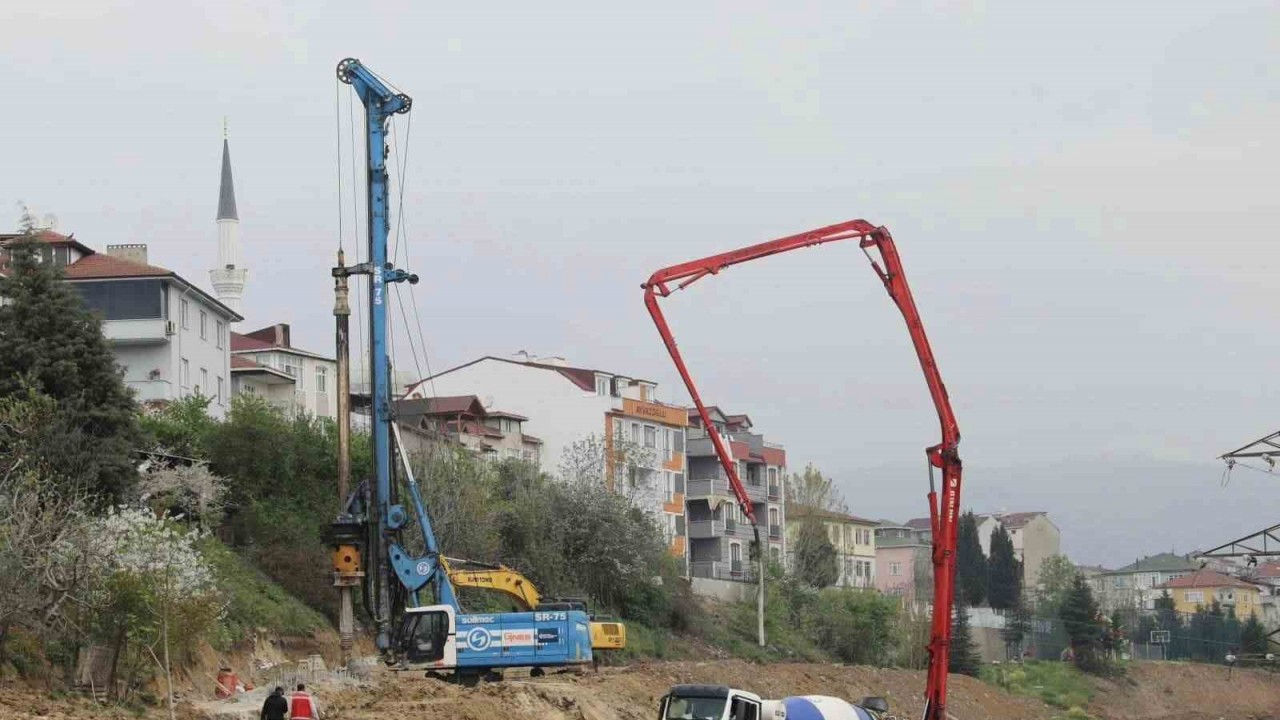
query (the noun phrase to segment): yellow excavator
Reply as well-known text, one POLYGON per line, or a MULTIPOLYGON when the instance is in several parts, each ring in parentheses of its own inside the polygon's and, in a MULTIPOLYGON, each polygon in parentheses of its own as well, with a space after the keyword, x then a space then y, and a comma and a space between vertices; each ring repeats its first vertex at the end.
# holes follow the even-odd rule
POLYGON ((621 622, 597 620, 595 615, 587 609, 585 601, 577 598, 544 598, 533 583, 519 572, 505 565, 485 563, 441 556, 440 563, 455 587, 486 589, 502 593, 516 602, 523 611, 576 610, 587 612, 590 619, 590 635, 593 654, 602 651, 620 650, 626 647, 626 627, 621 622))

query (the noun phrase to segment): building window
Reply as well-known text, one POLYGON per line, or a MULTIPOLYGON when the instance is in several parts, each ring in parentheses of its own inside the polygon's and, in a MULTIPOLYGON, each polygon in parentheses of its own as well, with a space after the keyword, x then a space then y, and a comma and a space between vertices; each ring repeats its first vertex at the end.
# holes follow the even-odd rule
POLYGON ((663 428, 662 454, 664 460, 669 461, 673 458, 673 437, 672 430, 668 428, 663 428))
POLYGON ((901 562, 890 562, 889 566, 890 576, 900 576, 901 566, 901 562))
POLYGON ((207 368, 200 368, 200 383, 196 390, 197 394, 203 394, 209 391, 208 374, 207 368))
POLYGON ((306 389, 305 384, 305 377, 301 371, 301 367, 290 364, 288 360, 286 360, 286 372, 295 378, 295 383, 297 391, 303 391, 306 389))
POLYGON ((668 471, 664 472, 665 480, 665 502, 670 503, 674 502, 675 488, 675 478, 674 473, 668 471))
POLYGON ((644 447, 648 449, 656 449, 656 437, 657 435, 655 427, 646 425, 644 428, 644 447))
POLYGON ((1202 603, 1204 600, 1204 595, 1203 591, 1197 590, 1186 590, 1184 596, 1187 603, 1202 603))
POLYGON ((770 486, 776 486, 777 480, 777 468, 769 467, 767 475, 770 486))
POLYGON ((741 547, 740 543, 730 543, 730 558, 732 563, 737 566, 741 563, 741 547))
POLYGON ((189 329, 189 304, 187 300, 181 298, 180 303, 180 322, 183 329, 189 329))
POLYGON ((207 339, 207 313, 202 310, 199 313, 199 330, 201 339, 207 339))
POLYGON ((190 368, 188 359, 182 358, 180 366, 180 385, 183 390, 188 389, 190 381, 189 374, 190 368))
POLYGON ((316 371, 316 392, 323 393, 327 392, 327 368, 321 366, 317 366, 316 371))
POLYGON ((777 508, 769 508, 769 522, 771 526, 775 526, 779 525, 779 516, 777 508))
POLYGON ((599 396, 606 396, 610 395, 610 382, 608 377, 597 375, 595 380, 596 394, 599 396))
POLYGON ((256 395, 256 388, 252 384, 246 383, 241 384, 240 392, 243 394, 252 395, 256 395))
POLYGON ((632 422, 630 427, 631 433, 631 441, 634 445, 639 446, 641 442, 641 432, 639 423, 632 422))
POLYGON ((216 347, 223 350, 225 341, 225 324, 221 321, 216 321, 215 326, 215 335, 216 347))
POLYGON ((220 405, 224 404, 224 380, 221 376, 216 379, 217 385, 217 403, 220 405))

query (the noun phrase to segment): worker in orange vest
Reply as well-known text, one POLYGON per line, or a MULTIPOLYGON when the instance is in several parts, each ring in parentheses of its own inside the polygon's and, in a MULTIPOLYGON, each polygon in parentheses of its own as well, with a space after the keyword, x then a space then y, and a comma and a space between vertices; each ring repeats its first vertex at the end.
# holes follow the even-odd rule
POLYGON ((305 683, 298 683, 295 691, 291 696, 289 702, 289 720, 318 720, 319 716, 318 702, 306 691, 305 683))

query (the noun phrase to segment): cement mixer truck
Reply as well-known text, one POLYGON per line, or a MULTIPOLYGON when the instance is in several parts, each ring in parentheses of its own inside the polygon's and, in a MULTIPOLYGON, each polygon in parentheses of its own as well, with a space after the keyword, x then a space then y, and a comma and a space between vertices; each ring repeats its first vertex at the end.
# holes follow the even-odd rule
POLYGON ((887 701, 880 697, 869 697, 857 704, 838 698, 827 696, 797 696, 776 700, 768 700, 748 691, 715 685, 676 685, 661 699, 659 720, 880 720, 888 711, 887 701))

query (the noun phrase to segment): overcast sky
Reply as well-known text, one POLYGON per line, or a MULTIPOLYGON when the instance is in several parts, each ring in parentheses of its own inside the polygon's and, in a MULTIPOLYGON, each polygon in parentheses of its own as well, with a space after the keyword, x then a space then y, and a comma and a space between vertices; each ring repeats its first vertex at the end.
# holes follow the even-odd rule
MULTIPOLYGON (((98 2, 7 3, 0 9, 3 122, 0 198, 15 221, 22 200, 88 245, 147 242, 151 260, 205 286, 216 255, 215 209, 223 116, 229 117, 241 233, 250 274, 243 330, 288 321, 298 346, 331 351, 331 278, 341 204, 349 251, 354 249, 347 87, 335 88, 336 61, 354 55, 415 98, 412 126, 398 125, 399 159, 407 160, 401 263, 424 278, 415 295, 435 370, 488 354, 532 353, 660 381, 662 399, 687 401, 642 305, 638 284, 660 266, 861 216, 893 230, 962 426, 967 507, 1050 510, 1073 560, 1119 566, 1138 554, 1211 546, 1275 521, 1276 479, 1244 471, 1222 488, 1216 455, 1275 429, 1275 278, 1280 109, 1280 8, 1269 2, 1195 3, 876 3, 535 3, 309 2, 98 2)), ((736 268, 667 300, 668 312, 703 394, 787 445, 793 468, 811 461, 840 479, 852 512, 873 517, 924 515, 924 446, 938 442, 938 426, 902 321, 855 245, 824 247, 736 268)), ((399 367, 413 366, 402 334, 399 367)))

